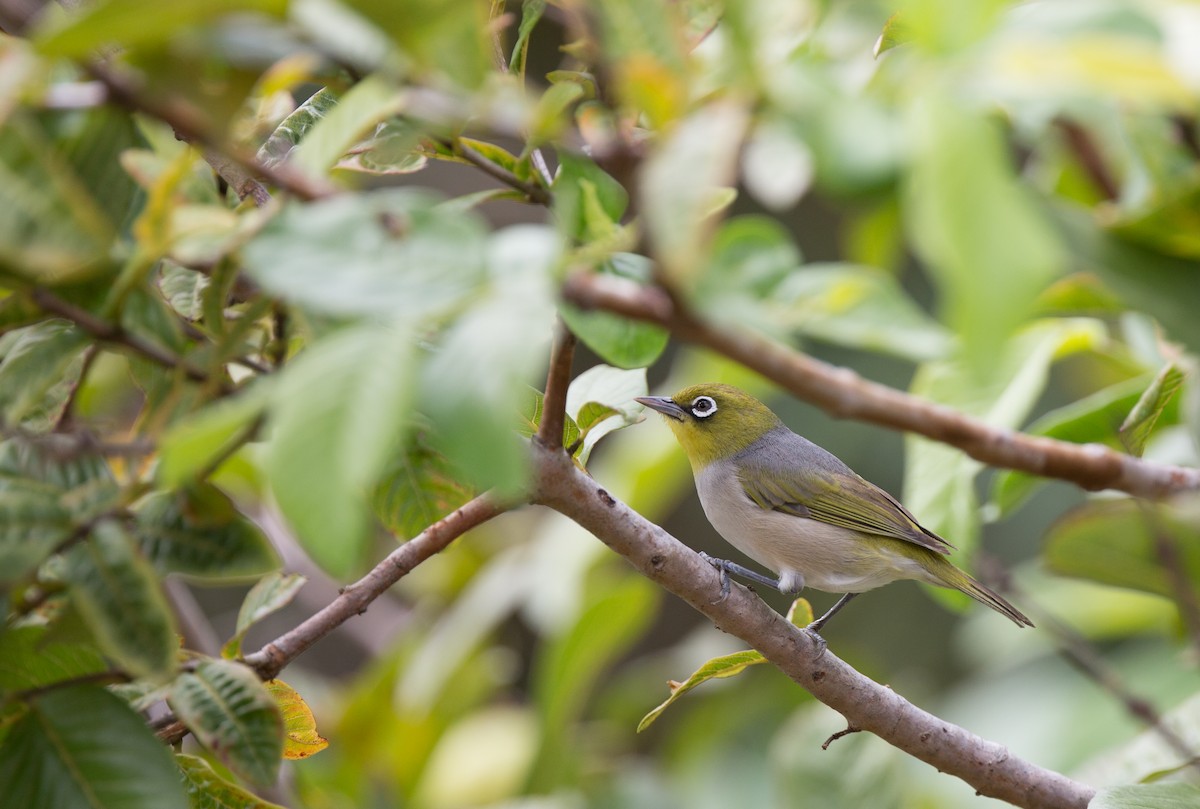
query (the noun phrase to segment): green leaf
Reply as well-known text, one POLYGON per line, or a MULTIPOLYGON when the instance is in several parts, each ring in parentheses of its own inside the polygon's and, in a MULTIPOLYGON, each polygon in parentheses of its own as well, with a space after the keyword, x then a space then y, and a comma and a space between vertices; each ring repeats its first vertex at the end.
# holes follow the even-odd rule
POLYGON ((61 415, 82 371, 84 350, 88 343, 87 337, 73 324, 56 320, 41 323, 11 332, 0 338, 0 410, 6 425, 21 425, 33 432, 45 432, 52 429, 61 415))
POLYGON ((279 559, 259 528, 239 513, 230 498, 211 484, 200 483, 174 492, 157 492, 144 499, 136 508, 134 532, 142 553, 161 574, 179 573, 209 581, 220 581, 259 576, 278 566, 279 559))
POLYGON ((21 626, 0 631, 0 692, 13 692, 41 687, 73 678, 106 671, 108 667, 101 655, 91 646, 80 643, 48 641, 46 628, 38 626, 21 626))
POLYGON ((175 760, 183 776, 183 784, 191 809, 285 809, 279 805, 266 801, 241 787, 220 777, 204 759, 186 754, 176 754, 175 760))
POLYGON ((1178 572, 1195 586, 1200 582, 1200 549, 1194 539, 1200 528, 1200 504, 1190 499, 1169 504, 1140 504, 1132 499, 1090 501, 1070 511, 1051 526, 1046 535, 1043 561, 1048 569, 1061 574, 1144 591, 1175 599, 1175 587, 1158 551, 1158 537, 1175 547, 1180 567, 1178 572))
POLYGON ((641 189, 641 204, 647 235, 668 278, 688 292, 700 269, 704 267, 716 203, 728 195, 727 189, 734 179, 737 157, 748 122, 747 110, 731 101, 709 104, 678 124, 658 145, 644 165, 641 189))
POLYGON ((954 345, 952 335, 910 299, 892 276, 882 271, 866 267, 836 264, 812 264, 801 268, 789 276, 772 295, 769 303, 781 323, 796 329, 803 335, 842 345, 885 353, 920 362, 945 357, 954 345))
POLYGON ((639 733, 647 728, 676 700, 697 686, 711 679, 722 679, 737 675, 750 666, 765 662, 765 658, 755 650, 745 650, 711 659, 704 664, 683 682, 670 684, 671 691, 667 699, 643 717, 636 728, 639 733))
POLYGON ((163 45, 175 36, 233 12, 259 12, 282 18, 286 9, 286 0, 179 0, 167 8, 148 0, 106 0, 84 6, 71 15, 57 18, 58 24, 52 24, 37 36, 38 49, 48 55, 70 57, 88 57, 101 48, 119 45, 130 47, 163 45))
POLYGON ((553 84, 543 93, 534 110, 526 150, 535 148, 557 137, 568 123, 567 113, 573 104, 586 94, 583 85, 571 82, 553 84))
POLYGON ((257 158, 269 167, 273 167, 289 158, 292 152, 311 130, 336 108, 340 98, 338 93, 327 86, 319 89, 283 120, 258 151, 257 158))
POLYGON ((484 230, 476 218, 463 212, 447 213, 436 208, 437 198, 411 189, 394 189, 355 195, 346 195, 314 203, 289 205, 244 248, 243 255, 250 275, 269 292, 321 313, 335 315, 374 315, 399 319, 434 319, 454 309, 481 282, 484 268, 484 230))
POLYGON ((1113 787, 1100 790, 1088 805, 1090 809, 1197 809, 1200 805, 1200 789, 1193 785, 1184 783, 1167 783, 1163 784, 1139 785, 1113 787))
POLYGON ((187 809, 188 805, 170 754, 149 730, 143 718, 131 710, 122 700, 99 687, 82 685, 50 691, 30 702, 30 711, 11 727, 0 748, 0 791, 6 805, 26 809, 187 809))
MULTIPOLYGON (((1100 443, 1117 446, 1117 432, 1122 421, 1136 403, 1147 384, 1146 378, 1139 377, 1106 388, 1061 408, 1048 412, 1023 430, 1028 434, 1048 437, 1079 444, 1100 443)), ((997 474, 992 489, 992 499, 1003 513, 1008 513, 1019 505, 1039 486, 1046 482, 1044 478, 1012 470, 1002 470, 997 474)))
POLYGON ((599 364, 582 373, 571 382, 566 396, 566 412, 574 419, 582 433, 583 443, 578 456, 581 463, 586 463, 591 451, 600 439, 612 432, 642 420, 642 406, 634 401, 635 397, 648 395, 645 369, 623 370, 599 364))
POLYGON ((285 368, 273 388, 270 421, 272 433, 264 458, 264 469, 281 510, 304 547, 322 567, 337 577, 350 574, 361 560, 369 537, 367 496, 396 448, 400 446, 409 418, 413 349, 411 336, 402 328, 383 325, 363 325, 339 331, 314 344, 285 368))
POLYGON ((180 674, 172 685, 168 703, 202 744, 235 773, 261 787, 275 783, 283 753, 283 722, 276 703, 257 676, 247 666, 230 661, 205 659, 200 661, 194 670, 180 674))
POLYGON ((961 338, 967 362, 985 369, 1009 335, 1031 314, 1037 293, 1063 268, 1066 257, 1056 233, 1039 214, 1039 209, 1014 175, 1005 144, 996 125, 963 105, 932 97, 915 106, 910 123, 911 142, 919 145, 907 190, 906 225, 918 254, 931 270, 944 302, 945 319, 961 338))
POLYGON ((618 182, 589 159, 577 155, 563 154, 553 186, 553 210, 559 227, 567 238, 585 241, 609 234, 624 214, 628 205, 628 194, 618 182), (587 205, 588 188, 595 204, 587 205))
POLYGON ((0 585, 15 582, 40 565, 75 530, 71 511, 62 504, 58 493, 52 491, 20 490, 0 487, 0 585))
POLYGON ((261 380, 241 390, 236 396, 223 398, 173 424, 161 440, 156 476, 159 483, 166 488, 176 488, 188 484, 203 470, 208 470, 217 459, 228 453, 230 447, 265 410, 270 394, 270 386, 274 380, 261 380))
MULTIPOLYGON (((669 339, 669 332, 655 325, 633 320, 604 311, 586 311, 562 302, 558 308, 563 320, 584 344, 608 364, 627 369, 646 367, 654 363, 664 351, 669 339)), ((601 272, 643 282, 649 273, 649 260, 633 254, 617 254, 602 266, 601 272)))
POLYGON ((450 460, 459 478, 477 489, 496 487, 508 494, 523 488, 528 468, 528 452, 513 430, 513 422, 526 404, 528 388, 541 376, 554 316, 549 280, 559 261, 559 240, 553 230, 539 226, 518 226, 497 232, 488 244, 489 272, 494 282, 489 295, 465 313, 445 334, 425 368, 422 389, 424 400, 422 408, 434 422, 433 444, 450 460))
POLYGON ((130 673, 156 680, 165 679, 174 669, 178 646, 172 613, 149 563, 135 552, 132 539, 117 522, 103 521, 93 529, 90 537, 70 550, 63 573, 71 597, 104 652, 130 673))
POLYGON ((1186 375, 1185 371, 1175 362, 1170 362, 1162 368, 1131 410, 1119 430, 1121 441, 1132 455, 1139 458, 1142 454, 1147 441, 1159 418, 1181 386, 1186 375))
MULTIPOLYGON (((912 393, 981 419, 995 427, 1016 429, 1025 419, 1045 388, 1051 364, 1060 357, 1097 347, 1107 338, 1101 322, 1079 318, 1043 321, 1030 326, 1011 339, 1000 354, 989 361, 987 378, 981 382, 979 373, 966 359, 944 360, 926 363, 918 368, 911 387, 912 393)), ((924 526, 945 538, 969 554, 979 537, 979 514, 973 480, 983 466, 954 447, 913 435, 906 436, 906 468, 903 502, 924 526)))
POLYGON ((253 586, 244 598, 238 614, 235 634, 222 649, 222 657, 229 659, 240 657, 243 638, 253 625, 289 604, 306 581, 304 576, 292 573, 272 572, 261 579, 253 586))
POLYGON ((401 96, 393 83, 378 76, 370 76, 355 84, 324 117, 318 119, 287 158, 304 170, 314 173, 322 173, 333 167, 359 140, 379 123, 399 112, 402 104, 401 96))
POLYGON ((545 0, 523 0, 521 20, 518 27, 517 37, 514 43, 509 64, 509 70, 524 79, 525 75, 526 63, 530 35, 544 13, 546 4, 545 0))
MULTIPOLYGON (((1077 775, 1085 783, 1145 784, 1156 780, 1179 769, 1194 766, 1195 758, 1185 758, 1174 745, 1166 741, 1158 728, 1150 728, 1140 733, 1128 742, 1115 749, 1106 751, 1088 761, 1077 775)), ((1161 724, 1189 749, 1195 749, 1200 742, 1200 695, 1194 694, 1162 715, 1161 724)))
MULTIPOLYGON (((530 389, 531 398, 530 407, 524 411, 516 432, 523 437, 530 438, 538 432, 543 415, 544 405, 544 396, 541 391, 530 389)), ((572 415, 564 413, 564 425, 562 443, 564 447, 571 447, 578 442, 582 448, 582 432, 572 415)))
MULTIPOLYGON (((347 156, 335 165, 338 171, 353 171, 376 175, 396 175, 413 173, 423 168, 428 161, 428 157, 420 148, 422 133, 413 123, 400 118, 393 118, 378 126, 369 138, 351 147, 347 156)), ((524 195, 509 189, 501 188, 479 193, 498 194, 515 193, 514 199, 524 199, 524 195)))
POLYGON ((288 684, 277 678, 266 683, 267 690, 276 702, 284 722, 285 738, 283 757, 287 760, 300 760, 315 754, 328 747, 328 741, 317 733, 316 721, 311 709, 300 694, 288 684))
POLYGON ((466 502, 471 497, 472 491, 454 479, 451 468, 445 457, 430 447, 422 435, 418 433, 403 451, 397 454, 385 469, 381 480, 374 490, 373 503, 376 515, 388 530, 402 541, 416 536, 427 527, 466 502))
POLYGON ((435 82, 448 80, 469 89, 477 88, 490 72, 489 56, 493 52, 486 35, 490 28, 487 15, 487 3, 464 3, 456 0, 348 0, 347 5, 360 13, 388 34, 404 52, 406 62, 423 75, 428 74, 427 80, 435 82))
POLYGON ((772 297, 780 283, 797 269, 802 261, 800 253, 786 230, 774 220, 764 216, 751 215, 737 217, 722 224, 714 237, 710 257, 698 281, 694 294, 697 303, 712 318, 728 322, 761 324, 763 316, 762 300, 772 297))
POLYGON ((884 53, 910 40, 912 35, 900 12, 891 15, 886 22, 873 48, 873 55, 877 59, 884 53))

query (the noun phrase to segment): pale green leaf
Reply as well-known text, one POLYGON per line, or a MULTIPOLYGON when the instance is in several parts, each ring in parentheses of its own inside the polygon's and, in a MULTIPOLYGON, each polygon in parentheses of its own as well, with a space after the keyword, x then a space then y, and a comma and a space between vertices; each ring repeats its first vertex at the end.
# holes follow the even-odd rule
POLYGON ((1178 364, 1171 362, 1162 368, 1131 410, 1119 430, 1121 441, 1131 454, 1137 457, 1141 456, 1150 435, 1163 412, 1183 383, 1186 373, 1178 364))
POLYGON ((179 573, 209 581, 233 580, 261 575, 279 565, 279 559, 259 528, 239 513, 227 495, 209 483, 199 483, 174 492, 156 492, 140 503, 135 510, 134 532, 143 555, 162 573, 179 573))
MULTIPOLYGON (((425 438, 418 433, 403 451, 397 453, 385 469, 382 477, 373 494, 373 503, 376 514, 387 529, 401 540, 411 539, 432 524, 466 502, 471 497, 471 490, 456 480, 446 459, 429 446, 425 438)), ((534 432, 538 422, 533 422, 534 432)))
POLYGON ((1194 785, 1183 783, 1167 783, 1116 787, 1100 790, 1088 805, 1090 809, 1197 809, 1200 805, 1200 789, 1194 785))
POLYGON ((409 419, 413 346, 411 336, 402 328, 385 325, 363 325, 339 331, 318 342, 291 362, 279 377, 272 392, 270 416, 271 437, 264 458, 264 468, 279 506, 304 547, 323 568, 337 576, 349 575, 361 560, 369 537, 368 495, 372 486, 401 442, 409 419))
POLYGON ((635 397, 648 395, 645 369, 625 370, 599 364, 582 373, 571 382, 567 392, 566 410, 582 431, 583 442, 579 456, 581 463, 586 463, 591 451, 600 439, 614 431, 638 422, 642 419, 642 406, 634 401, 635 397))
MULTIPOLYGON (((630 369, 646 367, 654 363, 666 348, 670 334, 660 327, 600 310, 585 311, 564 303, 558 307, 563 320, 584 344, 606 362, 620 368, 630 369)), ((632 254, 616 254, 601 267, 601 272, 643 283, 649 279, 649 262, 642 257, 632 254)))
POLYGON ((201 660, 192 671, 181 673, 172 685, 169 701, 173 709, 201 743, 235 773, 260 786, 273 785, 278 773, 283 751, 283 722, 275 701, 255 674, 243 664, 222 660, 201 660))
POLYGON ((393 83, 378 76, 370 76, 358 82, 339 99, 338 103, 309 129, 288 158, 302 169, 314 173, 322 173, 333 167, 358 141, 378 124, 397 113, 401 107, 401 96, 393 83))
POLYGON ((31 432, 47 432, 55 426, 79 378, 83 365, 83 352, 88 343, 86 335, 71 323, 56 320, 41 323, 9 333, 0 338, 0 411, 6 424, 23 426, 31 432))
POLYGON ((336 108, 340 98, 337 92, 327 87, 318 90, 281 122, 259 150, 256 157, 266 165, 273 167, 288 158, 298 145, 314 127, 336 108))
POLYGON ((189 484, 200 471, 209 469, 254 422, 265 410, 272 380, 258 382, 243 389, 235 396, 223 398, 175 423, 165 434, 160 442, 159 461, 156 472, 159 483, 170 489, 189 484))
MULTIPOLYGON (((1158 775, 1192 763, 1195 759, 1187 759, 1170 743, 1165 740, 1157 728, 1149 728, 1115 749, 1105 751, 1086 763, 1076 775, 1085 782, 1095 784, 1130 784, 1155 780, 1158 775)), ((1161 723, 1189 748, 1194 749, 1200 744, 1200 695, 1194 694, 1181 703, 1162 714, 1161 723)), ((1140 807, 1144 804, 1132 804, 1140 807)))
POLYGON ((83 685, 49 691, 30 702, 29 712, 9 729, 0 748, 0 793, 6 806, 24 809, 189 809, 170 753, 155 737, 142 718, 121 700, 100 687, 83 685))
POLYGON ((241 655, 242 641, 246 633, 253 625, 288 605, 307 580, 303 575, 292 573, 272 572, 260 579, 246 595, 238 612, 235 635, 226 643, 222 650, 222 656, 226 658, 235 658, 241 655))
POLYGON ((636 728, 639 733, 647 728, 676 700, 692 689, 709 680, 727 678, 737 675, 750 666, 765 662, 765 658, 756 650, 745 650, 711 659, 706 662, 682 683, 671 683, 671 691, 668 698, 642 718, 636 728))
POLYGON ((188 798, 190 809, 283 809, 285 808, 262 799, 245 789, 220 777, 204 759, 186 754, 176 754, 175 760, 183 776, 183 786, 188 798))
POLYGON ((64 577, 68 584, 70 596, 104 652, 131 673, 157 680, 165 679, 175 668, 178 645, 173 615, 150 564, 136 553, 133 540, 117 522, 103 521, 93 529, 89 538, 74 547, 66 556, 64 577))

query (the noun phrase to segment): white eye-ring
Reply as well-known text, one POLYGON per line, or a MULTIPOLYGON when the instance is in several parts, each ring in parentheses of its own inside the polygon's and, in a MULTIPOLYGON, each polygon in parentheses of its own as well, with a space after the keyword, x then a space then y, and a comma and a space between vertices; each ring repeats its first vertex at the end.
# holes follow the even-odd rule
POLYGON ((717 404, 714 399, 708 396, 698 396, 691 404, 691 411, 694 416, 700 419, 708 418, 718 410, 717 404))

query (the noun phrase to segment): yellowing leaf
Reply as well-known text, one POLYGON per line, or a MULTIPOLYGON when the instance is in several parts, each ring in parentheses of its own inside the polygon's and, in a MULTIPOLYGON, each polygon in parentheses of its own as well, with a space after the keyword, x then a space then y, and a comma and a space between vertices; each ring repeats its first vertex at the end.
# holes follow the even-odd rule
POLYGON ((296 760, 306 758, 328 747, 328 741, 318 734, 313 713, 300 694, 289 685, 280 680, 274 680, 266 683, 268 690, 274 698, 283 716, 285 736, 283 758, 287 760, 296 760))

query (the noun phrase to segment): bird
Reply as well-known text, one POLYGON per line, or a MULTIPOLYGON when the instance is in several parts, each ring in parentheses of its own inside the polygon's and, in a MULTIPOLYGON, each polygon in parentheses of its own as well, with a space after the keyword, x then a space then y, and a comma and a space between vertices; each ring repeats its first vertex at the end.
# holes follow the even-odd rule
POLYGON ((954 546, 920 524, 893 496, 856 474, 836 456, 789 429, 763 402, 735 387, 717 382, 689 386, 670 397, 636 397, 637 402, 662 415, 689 459, 703 512, 720 535, 738 550, 776 574, 775 579, 727 559, 701 554, 721 575, 720 601, 729 595, 731 573, 794 597, 806 587, 844 595, 824 614, 805 628, 825 649, 825 641, 818 635, 829 619, 857 595, 898 580, 913 580, 960 591, 1022 626, 1034 624, 1013 605, 946 559, 954 546))

